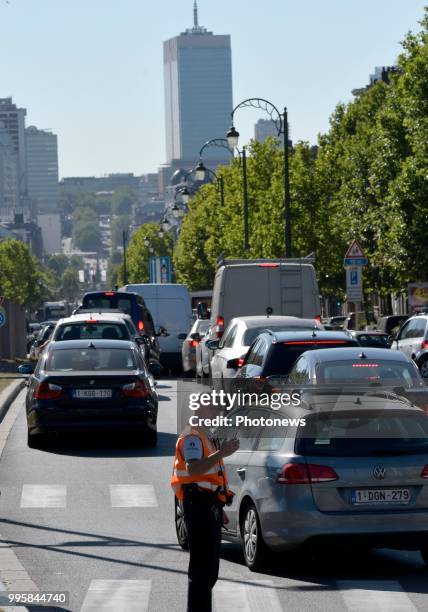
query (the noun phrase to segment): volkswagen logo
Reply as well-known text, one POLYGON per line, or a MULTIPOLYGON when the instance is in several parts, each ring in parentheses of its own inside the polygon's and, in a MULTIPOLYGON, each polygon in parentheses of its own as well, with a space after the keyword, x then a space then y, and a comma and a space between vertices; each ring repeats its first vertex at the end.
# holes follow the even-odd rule
POLYGON ((373 475, 375 479, 381 480, 385 478, 386 474, 386 468, 382 465, 378 465, 373 468, 373 475))

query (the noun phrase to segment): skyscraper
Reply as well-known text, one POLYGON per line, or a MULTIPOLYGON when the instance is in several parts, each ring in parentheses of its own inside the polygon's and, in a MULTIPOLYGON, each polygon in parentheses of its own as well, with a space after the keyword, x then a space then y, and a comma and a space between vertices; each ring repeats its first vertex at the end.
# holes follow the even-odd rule
POLYGON ((21 196, 25 196, 27 191, 26 176, 26 162, 25 139, 25 123, 26 109, 18 108, 12 101, 12 97, 0 99, 0 120, 5 131, 9 134, 13 147, 18 159, 18 180, 19 192, 21 196))
POLYGON ((27 179, 28 194, 34 202, 38 212, 50 213, 58 211, 59 201, 58 166, 57 136, 50 131, 38 129, 33 125, 25 129, 26 153, 27 179))
MULTIPOLYGON (((232 89, 231 44, 229 35, 216 35, 199 25, 197 4, 195 0, 194 5, 194 26, 175 37, 164 42, 164 76, 167 164, 175 168, 180 166, 185 168, 195 164, 201 147, 207 141, 214 138, 224 138, 230 124, 230 115, 232 108, 232 89)), ((230 156, 227 150, 217 147, 207 148, 204 158, 211 161, 211 166, 229 162, 230 156)))

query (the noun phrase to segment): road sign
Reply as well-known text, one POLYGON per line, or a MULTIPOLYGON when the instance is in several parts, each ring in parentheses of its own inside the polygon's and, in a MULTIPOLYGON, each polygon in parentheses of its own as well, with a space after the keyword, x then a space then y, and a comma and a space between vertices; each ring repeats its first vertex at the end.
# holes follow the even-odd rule
POLYGON ((0 307, 0 327, 4 326, 6 324, 7 318, 5 309, 1 306, 0 307))
POLYGON ((363 266, 368 264, 368 261, 359 243, 355 240, 353 240, 345 255, 344 260, 344 266, 363 266))
POLYGON ((149 263, 150 279, 150 283, 163 284, 171 283, 171 259, 168 255, 164 257, 151 257, 149 263))
POLYGON ((362 270, 361 266, 356 266, 352 267, 347 267, 346 272, 347 298, 349 302, 361 302, 363 297, 362 288, 362 270))

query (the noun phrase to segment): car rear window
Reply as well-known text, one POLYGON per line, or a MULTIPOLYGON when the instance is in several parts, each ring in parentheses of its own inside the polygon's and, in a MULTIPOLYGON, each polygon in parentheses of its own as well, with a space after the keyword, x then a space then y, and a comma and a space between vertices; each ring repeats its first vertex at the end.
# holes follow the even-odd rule
POLYGON ((428 419, 424 413, 416 414, 405 414, 392 411, 373 412, 369 414, 363 410, 360 416, 354 412, 350 415, 320 415, 307 419, 306 427, 299 429, 295 447, 295 452, 302 455, 335 456, 379 456, 383 454, 409 454, 428 453, 428 419))
POLYGON ((320 341, 316 344, 306 344, 307 341, 284 342, 273 345, 273 349, 266 365, 265 375, 284 374, 288 374, 297 359, 304 351, 327 348, 342 348, 348 346, 357 346, 357 343, 351 340, 347 340, 335 342, 330 340, 327 344, 320 341))
POLYGON ((357 340, 361 346, 366 346, 378 348, 389 348, 390 344, 388 335, 368 334, 357 334, 357 340))
POLYGON ((84 297, 82 304, 83 308, 88 310, 92 309, 96 310, 109 309, 117 309, 129 315, 132 315, 132 306, 135 299, 131 296, 122 296, 101 294, 99 295, 84 297))
POLYGON ((60 341, 86 339, 96 339, 129 340, 130 336, 125 324, 109 323, 91 323, 83 322, 81 323, 62 325, 56 330, 54 338, 55 341, 60 341))
POLYGON ((50 352, 47 358, 45 370, 49 372, 67 372, 90 371, 105 371, 128 370, 135 370, 137 367, 133 352, 129 349, 93 348, 83 348, 63 349, 50 352))
POLYGON ((415 370, 412 365, 404 362, 381 360, 359 359, 357 360, 344 360, 321 363, 316 366, 316 377, 318 383, 329 384, 346 384, 351 383, 366 384, 372 386, 387 386, 411 388, 419 384, 419 379, 415 370))
POLYGON ((262 326, 255 328, 248 329, 244 334, 242 344, 243 342, 243 346, 250 346, 256 338, 260 333, 267 329, 274 331, 300 331, 309 330, 313 329, 314 325, 310 326, 286 326, 282 325, 278 326, 270 325, 267 321, 266 324, 262 326))

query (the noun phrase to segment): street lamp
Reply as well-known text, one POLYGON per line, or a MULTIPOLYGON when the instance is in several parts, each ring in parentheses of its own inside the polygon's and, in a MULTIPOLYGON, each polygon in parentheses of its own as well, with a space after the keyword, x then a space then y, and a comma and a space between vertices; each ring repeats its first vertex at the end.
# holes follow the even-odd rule
MULTIPOLYGON (((250 98, 242 102, 235 107, 231 114, 232 125, 227 134, 227 139, 230 147, 237 147, 239 139, 239 133, 234 126, 234 114, 239 108, 250 107, 265 111, 275 125, 277 130, 278 136, 283 135, 284 149, 284 211, 285 233, 285 255, 288 259, 292 257, 292 237, 291 214, 291 204, 289 172, 288 112, 285 106, 282 114, 271 102, 262 98, 250 98)), ((244 222, 248 223, 248 201, 247 186, 245 146, 243 149, 243 180, 244 202, 244 222)), ((248 226, 245 231, 246 236, 244 246, 244 248, 248 249, 248 226)))
POLYGON ((195 169, 195 173, 196 179, 198 181, 204 182, 206 174, 207 170, 205 166, 204 165, 202 160, 200 160, 195 169))
POLYGON ((186 185, 180 192, 183 203, 186 205, 189 203, 190 197, 190 193, 186 185))
POLYGON ((161 222, 160 226, 163 231, 166 232, 170 229, 170 224, 166 216, 164 216, 161 222))

